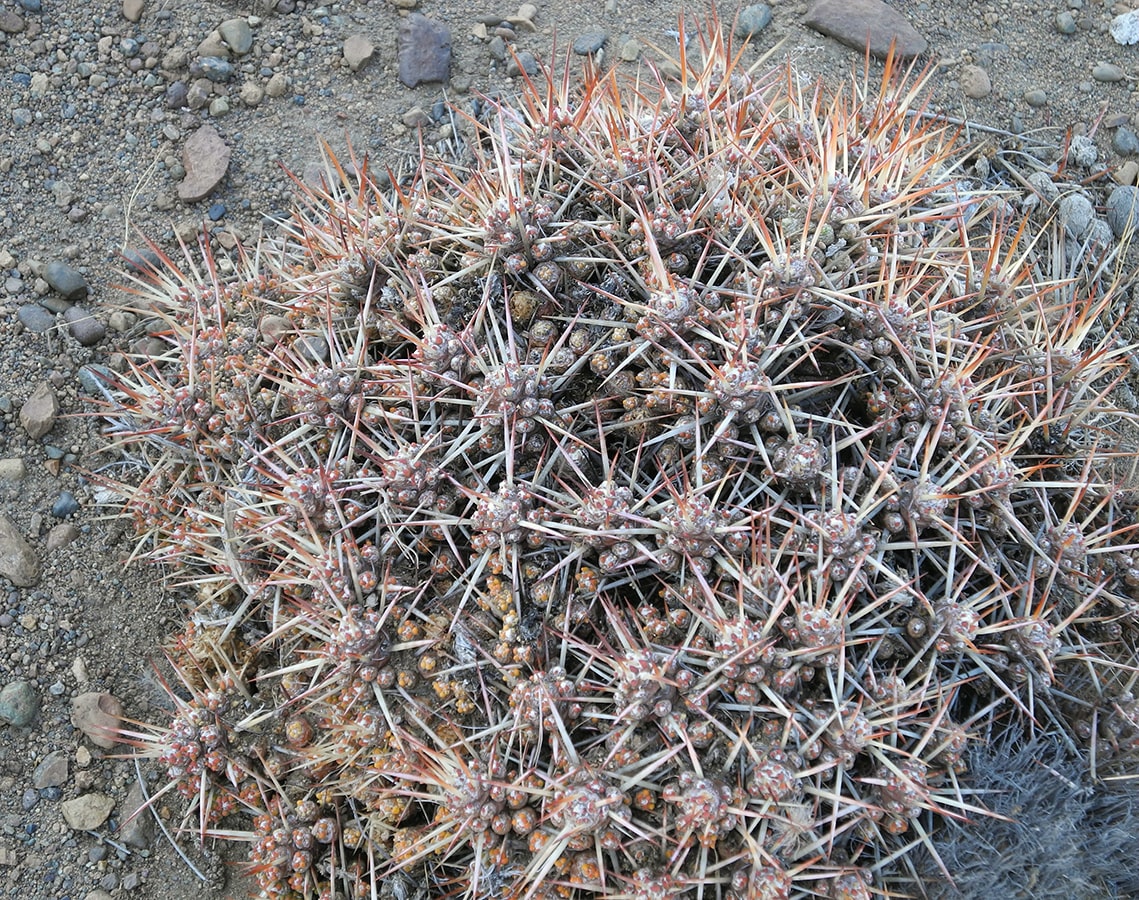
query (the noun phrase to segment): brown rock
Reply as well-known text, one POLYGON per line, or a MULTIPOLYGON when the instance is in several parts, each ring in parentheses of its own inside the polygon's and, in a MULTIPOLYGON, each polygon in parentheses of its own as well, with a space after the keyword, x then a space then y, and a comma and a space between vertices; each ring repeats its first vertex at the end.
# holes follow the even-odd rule
POLYGON ((966 96, 973 99, 981 99, 991 94, 992 86, 990 77, 984 68, 976 65, 965 65, 961 71, 959 79, 962 89, 966 96))
POLYGON ((859 51, 869 50, 872 56, 886 58, 894 41, 896 55, 904 60, 925 53, 928 43, 902 15, 881 0, 818 0, 808 13, 804 21, 806 25, 859 51))
POLYGON ((183 150, 183 164, 187 174, 177 189, 179 197, 185 202, 195 202, 209 195, 218 185, 225 176, 231 156, 231 150, 212 126, 204 124, 187 140, 183 150))
POLYGON ((123 706, 117 698, 107 692, 88 692, 75 697, 72 702, 71 722, 77 728, 95 745, 105 749, 113 748, 117 741, 117 734, 123 715, 123 706))
POLYGON ((20 409, 19 418, 21 425, 33 440, 37 440, 47 434, 52 428, 60 409, 58 400, 54 391, 48 382, 41 382, 20 409))
POLYGON ((61 810, 65 820, 72 829, 79 831, 90 831, 96 829, 107 820, 115 804, 113 799, 105 794, 97 793, 90 793, 61 803, 61 810))
POLYGON ((0 513, 0 576, 7 577, 16 587, 30 587, 38 582, 40 575, 39 562, 32 548, 24 538, 10 518, 5 513, 0 513))

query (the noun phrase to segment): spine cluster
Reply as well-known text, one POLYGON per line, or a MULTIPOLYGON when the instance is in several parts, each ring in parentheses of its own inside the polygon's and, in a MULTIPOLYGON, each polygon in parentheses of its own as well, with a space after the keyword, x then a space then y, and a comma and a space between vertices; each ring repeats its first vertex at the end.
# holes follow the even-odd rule
POLYGON ((207 834, 251 830, 250 864, 265 897, 368 897, 395 872, 434 897, 859 898, 916 880, 914 857, 944 820, 982 817, 984 801, 967 790, 969 747, 997 732, 1058 732, 1102 771, 1127 765, 1139 743, 1139 703, 1132 694, 1139 573, 1134 494, 1120 488, 1124 470, 1110 388, 1126 367, 1109 334, 1120 301, 1105 267, 1088 264, 1074 280, 1052 279, 1052 232, 961 169, 968 150, 914 103, 920 89, 888 67, 880 85, 856 81, 835 95, 804 85, 793 68, 749 69, 712 26, 678 82, 626 85, 612 75, 534 82, 483 127, 470 171, 428 160, 391 190, 330 160, 331 185, 308 193, 282 239, 243 261, 235 278, 172 263, 140 290, 166 352, 134 361, 112 386, 109 436, 142 474, 114 485, 138 527, 140 551, 198 590, 192 617, 167 651, 178 678, 174 722, 136 736, 190 803, 186 822, 207 834))

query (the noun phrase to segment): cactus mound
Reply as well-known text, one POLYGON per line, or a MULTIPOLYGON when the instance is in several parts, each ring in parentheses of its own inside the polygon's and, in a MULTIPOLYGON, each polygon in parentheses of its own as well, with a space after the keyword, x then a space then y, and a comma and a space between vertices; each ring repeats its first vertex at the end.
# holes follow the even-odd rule
POLYGON ((1064 280, 1063 235, 966 170, 969 149, 918 105, 922 85, 888 65, 880 83, 856 79, 835 94, 804 84, 793 68, 747 68, 714 24, 699 35, 700 59, 682 53, 680 81, 545 75, 481 125, 470 169, 429 160, 391 187, 329 158, 330 186, 308 190, 282 233, 223 277, 208 250, 199 264, 166 262, 137 288, 161 348, 135 357, 110 387, 108 440, 138 468, 112 485, 139 529, 138 551, 195 592, 187 627, 170 642, 174 720, 128 735, 187 799, 186 828, 250 840, 249 865, 266 897, 371 897, 385 878, 439 897, 862 898, 883 888, 920 896, 915 853, 932 853, 940 820, 982 820, 985 800, 968 791, 970 748, 996 734, 1057 734, 1100 773, 1125 769, 1139 738, 1139 702, 1131 695, 1139 576, 1133 496, 1117 484, 1124 469, 1109 391, 1127 363, 1109 336, 1119 298, 1107 264, 1086 262, 1064 280))

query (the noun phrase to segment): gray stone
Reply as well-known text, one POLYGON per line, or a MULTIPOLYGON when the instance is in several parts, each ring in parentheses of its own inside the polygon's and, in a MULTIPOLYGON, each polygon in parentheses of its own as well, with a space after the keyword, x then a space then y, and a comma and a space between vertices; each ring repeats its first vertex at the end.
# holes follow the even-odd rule
POLYGON ((21 680, 8 683, 0 692, 0 719, 10 725, 18 727, 25 727, 31 724, 39 710, 39 697, 33 686, 27 682, 21 680))
POLYGON ((0 10, 0 31, 10 34, 18 34, 23 32, 25 28, 25 22, 18 14, 10 10, 0 10))
POLYGON ((1100 63, 1093 67, 1092 73, 1093 77, 1096 81, 1107 83, 1113 83, 1121 81, 1126 77, 1124 70, 1117 65, 1106 63, 1100 63))
POLYGON ((123 706, 117 698, 107 692, 89 692, 79 695, 72 700, 71 713, 71 722, 77 728, 96 746, 106 749, 114 748, 123 713, 123 706))
POLYGON ((898 58, 909 59, 924 53, 928 46, 927 42, 900 13, 880 0, 818 0, 804 19, 806 25, 856 50, 865 51, 868 47, 870 54, 878 58, 886 58, 893 44, 898 58))
POLYGON ((1027 91, 1023 95, 1026 103, 1035 108, 1043 107, 1047 104, 1048 100, 1047 94, 1043 89, 1035 88, 1027 91))
POLYGON ((578 55, 587 56, 591 55, 601 50, 608 38, 607 32, 602 31, 592 31, 580 35, 573 43, 573 52, 578 55))
POLYGON ((148 808, 144 808, 145 801, 141 786, 136 781, 128 792, 123 805, 122 813, 124 820, 119 830, 119 839, 128 846, 138 849, 144 849, 149 846, 153 835, 153 819, 148 808))
POLYGON ((21 425, 32 440, 37 440, 47 434, 53 426, 60 409, 59 402, 54 390, 49 382, 44 381, 39 384, 21 407, 19 415, 21 425))
POLYGON ((270 78, 266 85, 265 91, 266 95, 272 98, 277 98, 281 97, 287 92, 289 85, 289 81, 288 76, 281 72, 276 72, 270 78))
POLYGON ((503 62, 507 59, 508 49, 505 39, 500 36, 496 36, 488 43, 488 52, 491 58, 499 62, 503 62))
POLYGON ((55 327, 55 316, 39 304, 22 304, 17 311, 17 318, 26 329, 34 333, 44 333, 55 327))
POLYGON ((93 346, 104 338, 106 331, 105 326, 89 310, 82 306, 76 305, 63 312, 63 319, 68 325, 69 331, 73 338, 85 347, 93 346))
POLYGON ((1057 14, 1055 21, 1056 28, 1061 34, 1070 35, 1075 33, 1077 26, 1075 18, 1071 12, 1065 10, 1057 14))
POLYGON ((91 831, 102 825, 108 818, 115 804, 113 798, 101 793, 90 793, 61 803, 61 811, 68 826, 77 831, 91 831))
POLYGON ((63 491, 58 496, 52 507, 52 515, 56 518, 62 519, 74 514, 80 509, 80 505, 72 493, 68 491, 63 491))
POLYGON ((88 285, 83 275, 72 266, 64 262, 56 260, 49 263, 44 267, 43 276, 52 289, 68 300, 79 300, 85 298, 88 292, 88 285))
POLYGON ((253 39, 251 28, 247 19, 239 17, 223 21, 218 29, 221 38, 233 54, 237 56, 245 55, 252 49, 253 39))
POLYGON ((200 200, 209 195, 225 177, 231 156, 231 150, 213 127, 209 125, 203 125, 187 140, 183 150, 183 163, 187 174, 177 188, 179 197, 184 201, 189 202, 200 200))
POLYGON ((368 37, 362 34, 357 33, 351 35, 345 40, 343 48, 344 59, 353 72, 359 71, 374 55, 374 45, 368 37))
POLYGON ((641 43, 636 38, 631 38, 622 44, 619 55, 622 60, 628 62, 636 61, 640 56, 642 49, 641 43))
POLYGON ((130 22, 135 23, 140 21, 144 8, 144 0, 123 0, 122 5, 122 13, 125 19, 130 22))
POLYGON ((1087 235, 1094 217, 1094 208, 1090 200, 1081 194, 1068 194, 1059 201, 1059 217, 1065 231, 1069 236, 1078 240, 1083 240, 1087 235))
POLYGON ((10 518, 5 513, 0 513, 0 576, 6 577, 17 587, 32 587, 38 582, 40 575, 39 562, 32 548, 20 533, 10 518))
POLYGON ((218 56, 203 56, 190 65, 190 73, 197 77, 203 77, 214 83, 226 83, 233 79, 235 71, 234 65, 227 60, 218 56))
POLYGON ((80 532, 76 526, 70 523, 61 523, 51 528, 46 537, 45 544, 48 551, 53 552, 67 546, 79 538, 80 532))
POLYGON ((451 34, 447 27, 418 13, 412 13, 400 23, 398 62, 400 80, 406 87, 413 87, 426 82, 444 82, 449 78, 451 58, 451 34))
POLYGON ((511 77, 518 76, 524 72, 528 75, 535 75, 538 71, 538 62, 532 53, 523 49, 512 56, 507 62, 506 67, 506 74, 511 77))
POLYGON ((964 94, 973 99, 981 99, 991 94, 992 86, 990 77, 984 68, 976 65, 967 65, 962 68, 959 80, 964 94))
POLYGON ((1134 231, 1139 228, 1139 188, 1129 185, 1122 185, 1114 188, 1106 203, 1106 219, 1113 233, 1117 238, 1121 238, 1129 231, 1134 231))
POLYGON ((69 763, 67 753, 61 749, 50 753, 39 763, 33 772, 32 779, 33 786, 38 790, 51 787, 59 787, 66 783, 69 772, 69 763))
POLYGON ((402 124, 410 128, 426 127, 430 125, 433 121, 430 113, 419 106, 415 106, 404 112, 401 117, 402 124))
POLYGON ((19 457, 9 457, 7 458, 0 458, 0 482, 17 482, 23 479, 26 474, 26 466, 23 459, 19 457))
POLYGON ((769 5, 760 3, 747 6, 740 10, 733 29, 733 33, 736 37, 745 39, 753 37, 768 26, 771 22, 773 17, 772 9, 769 5))
POLYGON ((1112 145, 1116 152, 1122 155, 1128 155, 1139 154, 1139 137, 1134 130, 1128 127, 1120 127, 1114 133, 1112 139, 1112 145))

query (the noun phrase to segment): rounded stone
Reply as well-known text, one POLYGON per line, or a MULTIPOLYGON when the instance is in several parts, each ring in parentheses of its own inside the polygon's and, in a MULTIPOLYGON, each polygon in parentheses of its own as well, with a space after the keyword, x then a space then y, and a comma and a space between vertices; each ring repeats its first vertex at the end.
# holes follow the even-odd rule
POLYGON ((1075 18, 1071 12, 1067 11, 1063 11, 1057 14, 1055 21, 1057 31, 1065 35, 1070 35, 1075 33, 1077 26, 1075 18))
POLYGON ((44 267, 43 276, 47 283, 66 300, 80 300, 87 296, 88 290, 88 285, 85 278, 77 269, 65 262, 59 260, 50 262, 44 267))
POLYGON ((1121 238, 1129 231, 1133 231, 1139 228, 1139 188, 1129 185, 1116 186, 1109 196, 1106 205, 1106 217, 1113 233, 1117 238, 1121 238))
POLYGON ((586 56, 591 55, 602 49, 603 46, 608 39, 608 35, 603 31, 592 31, 580 35, 573 43, 573 52, 578 55, 586 56))
POLYGON ((239 17, 227 20, 217 27, 221 37, 232 53, 238 56, 242 56, 251 50, 253 42, 252 32, 248 20, 239 17))
POLYGON ((1095 66, 1092 72, 1093 78, 1097 81, 1107 83, 1113 83, 1121 81, 1126 77, 1125 73, 1122 68, 1114 64, 1100 63, 1095 66))
POLYGON ((771 22, 773 17, 772 8, 768 5, 763 3, 750 5, 741 9, 736 19, 733 32, 736 37, 747 39, 753 37, 768 26, 771 22))
POLYGON ((104 338, 106 331, 105 326, 85 307, 76 305, 63 312, 63 319, 67 323, 69 332, 73 338, 85 347, 93 346, 104 338))
POLYGON ((959 80, 964 94, 973 99, 980 99, 989 95, 992 90, 991 80, 985 69, 976 65, 966 65, 961 72, 959 80))
POLYGON ((1026 91, 1023 96, 1026 103, 1031 106, 1037 108, 1045 106, 1048 101, 1047 93, 1042 89, 1036 88, 1026 91))
POLYGON ((1125 126, 1117 129, 1114 133, 1112 139, 1112 145, 1116 152, 1122 155, 1130 155, 1139 154, 1139 137, 1134 130, 1125 126))
POLYGON ((25 727, 31 724, 39 710, 39 696, 31 684, 22 680, 11 682, 0 689, 0 719, 10 725, 18 727, 25 727))

